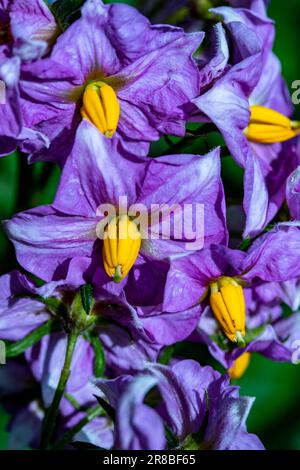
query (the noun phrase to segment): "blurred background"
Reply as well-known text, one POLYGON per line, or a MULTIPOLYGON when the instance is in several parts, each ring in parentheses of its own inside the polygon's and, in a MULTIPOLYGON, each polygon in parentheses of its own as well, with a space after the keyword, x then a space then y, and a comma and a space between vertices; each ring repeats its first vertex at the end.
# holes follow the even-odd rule
MULTIPOLYGON (((300 407, 298 402, 300 394, 300 368, 289 364, 274 363, 254 353, 250 366, 245 375, 238 383, 241 387, 241 395, 256 396, 256 401, 248 419, 248 430, 256 434, 260 437, 267 449, 300 449, 300 407)), ((0 159, 0 220, 11 217, 15 212, 38 205, 52 202, 59 177, 59 169, 54 165, 38 163, 31 167, 26 165, 26 159, 19 155, 11 155, 0 159)), ((282 63, 283 74, 292 95, 292 83, 300 78, 299 28, 300 20, 300 0, 270 0, 269 15, 276 22, 276 34, 275 51, 282 63)), ((0 226, 0 275, 17 267, 13 249, 0 226)), ((6 449, 8 436, 6 430, 9 416, 0 405, 0 449, 6 449)), ((241 171, 235 167, 230 169, 230 177, 235 179, 235 185, 241 185, 241 171)), ((295 109, 295 118, 300 119, 300 104, 295 109)), ((137 6, 144 1, 132 1, 122 2, 137 6)), ((114 3, 108 1, 104 3, 114 3)))

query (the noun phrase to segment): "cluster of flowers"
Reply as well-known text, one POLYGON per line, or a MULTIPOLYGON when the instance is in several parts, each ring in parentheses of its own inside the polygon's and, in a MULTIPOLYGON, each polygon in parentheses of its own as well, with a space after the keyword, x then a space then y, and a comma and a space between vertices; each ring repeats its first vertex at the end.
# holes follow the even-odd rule
POLYGON ((290 119, 292 108, 278 60, 273 53, 274 24, 266 15, 266 0, 198 1, 170 1, 165 8, 156 9, 154 1, 142 2, 145 15, 154 10, 157 22, 180 23, 181 27, 165 24, 152 25, 146 16, 126 4, 105 4, 100 0, 85 0, 78 19, 65 29, 42 0, 0 0, 0 79, 6 84, 6 103, 0 106, 0 155, 5 155, 19 149, 31 164, 37 161, 57 162, 63 170, 54 203, 16 214, 4 224, 22 270, 0 277, 0 339, 6 340, 8 357, 24 352, 25 360, 9 359, 7 365, 0 368, 0 395, 20 394, 24 398, 10 410, 14 415, 10 427, 10 447, 37 447, 42 434, 42 447, 64 448, 73 440, 108 449, 264 449, 258 437, 247 432, 246 420, 254 399, 239 396, 239 389, 229 381, 242 375, 255 351, 273 360, 291 362, 294 341, 300 338, 300 218, 300 163, 299 145, 300 123, 290 119), (145 237, 135 216, 118 212, 119 199, 126 197, 130 203, 151 210, 152 204, 175 206, 202 204, 205 212, 201 249, 187 250, 187 238, 165 237, 163 220, 150 223, 145 237), (183 154, 179 147, 187 139, 197 139, 209 129, 218 131, 228 152, 244 172, 244 204, 228 207, 228 227, 226 223, 226 203, 221 173, 222 150, 213 147, 207 155, 183 154), (195 345, 205 345, 211 356, 225 369, 223 374, 194 360, 170 354, 170 346, 187 339, 195 345), (169 150, 153 159, 149 157, 150 143, 166 136, 169 150), (103 241, 97 232, 107 213, 98 209, 102 204, 112 205, 118 211, 104 226, 103 241), (275 220, 286 199, 283 218, 275 220), (241 238, 229 236, 232 225, 241 238))

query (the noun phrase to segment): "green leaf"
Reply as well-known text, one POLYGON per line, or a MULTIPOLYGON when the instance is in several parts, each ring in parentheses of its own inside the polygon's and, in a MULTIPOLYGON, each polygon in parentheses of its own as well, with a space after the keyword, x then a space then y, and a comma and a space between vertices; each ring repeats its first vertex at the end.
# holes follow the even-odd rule
POLYGON ((158 362, 161 364, 165 365, 169 364, 170 361, 174 353, 175 347, 174 345, 170 345, 170 346, 165 347, 160 354, 158 362))
POLYGON ((251 330, 246 330, 246 334, 244 338, 245 343, 248 344, 262 334, 265 329, 267 325, 268 324, 264 324, 251 330))
POLYGON ((58 0, 53 3, 51 7, 50 6, 52 12, 55 17, 58 24, 61 30, 63 31, 79 18, 80 18, 81 14, 81 8, 85 1, 86 0, 58 0))
POLYGON ((252 242, 251 238, 247 238, 245 239, 241 242, 241 243, 239 247, 239 250, 243 251, 247 251, 249 247, 250 247, 252 242))
POLYGON ((105 412, 111 419, 114 423, 116 418, 116 413, 114 408, 106 401, 99 396, 95 395, 94 396, 98 402, 105 412))
POLYGON ((6 357, 8 358, 17 356, 23 353, 27 349, 35 344, 40 341, 42 337, 58 329, 58 324, 52 320, 50 320, 43 324, 38 328, 29 334, 21 340, 8 345, 7 344, 6 351, 6 357))
POLYGON ((87 315, 89 315, 93 306, 94 302, 93 292, 93 288, 91 284, 84 284, 86 285, 82 286, 80 290, 82 305, 87 315))
POLYGON ((168 449, 172 450, 173 449, 177 448, 179 445, 179 440, 177 437, 170 428, 169 426, 165 425, 164 430, 165 428, 165 433, 167 441, 168 449))
POLYGON ((105 355, 103 347, 101 342, 98 336, 92 334, 88 336, 88 339, 93 348, 95 356, 94 363, 94 375, 97 377, 103 377, 105 368, 105 355))

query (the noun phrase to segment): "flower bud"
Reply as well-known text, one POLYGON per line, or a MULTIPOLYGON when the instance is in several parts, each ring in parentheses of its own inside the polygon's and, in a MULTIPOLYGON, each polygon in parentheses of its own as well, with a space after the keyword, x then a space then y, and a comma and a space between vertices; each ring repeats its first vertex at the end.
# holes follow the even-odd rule
POLYGON ((228 277, 221 277, 210 285, 211 292, 210 297, 210 304, 213 312, 223 331, 230 341, 242 344, 244 343, 246 315, 246 309, 243 288, 237 283, 235 279, 228 277))
POLYGON ((233 365, 228 371, 229 375, 231 379, 238 379, 242 377, 249 365, 251 357, 251 353, 246 352, 241 355, 235 360, 233 365))
POLYGON ((83 296, 81 290, 76 292, 73 299, 69 298, 70 302, 66 302, 67 306, 67 314, 65 319, 64 317, 66 329, 69 331, 75 331, 81 334, 89 328, 95 323, 97 319, 97 315, 91 310, 90 314, 86 313, 83 303, 83 296))
POLYGON ((131 220, 127 215, 121 215, 121 216, 113 218, 107 226, 104 233, 103 250, 103 260, 104 268, 108 276, 112 277, 115 282, 119 282, 126 277, 136 260, 141 246, 141 235, 136 223, 131 220))
POLYGON ((120 113, 120 106, 115 92, 113 88, 103 82, 95 82, 86 86, 83 96, 83 105, 81 109, 81 116, 97 127, 97 129, 107 137, 111 138, 117 129, 120 113))
POLYGON ((272 109, 261 106, 251 106, 250 110, 251 112, 250 121, 248 126, 244 132, 249 141, 266 144, 270 144, 278 142, 283 142, 293 138, 300 134, 300 122, 292 121, 287 117, 280 113, 272 109))

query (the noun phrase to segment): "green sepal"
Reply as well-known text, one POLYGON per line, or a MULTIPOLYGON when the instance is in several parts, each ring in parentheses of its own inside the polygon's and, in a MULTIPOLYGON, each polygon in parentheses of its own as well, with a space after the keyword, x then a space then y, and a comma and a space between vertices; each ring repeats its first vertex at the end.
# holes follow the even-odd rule
POLYGON ((80 288, 81 300, 83 308, 88 316, 91 312, 92 308, 94 304, 93 288, 91 284, 85 284, 80 288))
POLYGON ((38 342, 45 336, 50 333, 54 331, 59 331, 60 329, 58 322, 54 322, 53 320, 49 320, 49 321, 43 324, 35 330, 27 335, 22 339, 13 343, 6 345, 6 357, 9 358, 17 356, 23 353, 27 349, 31 347, 38 342))

